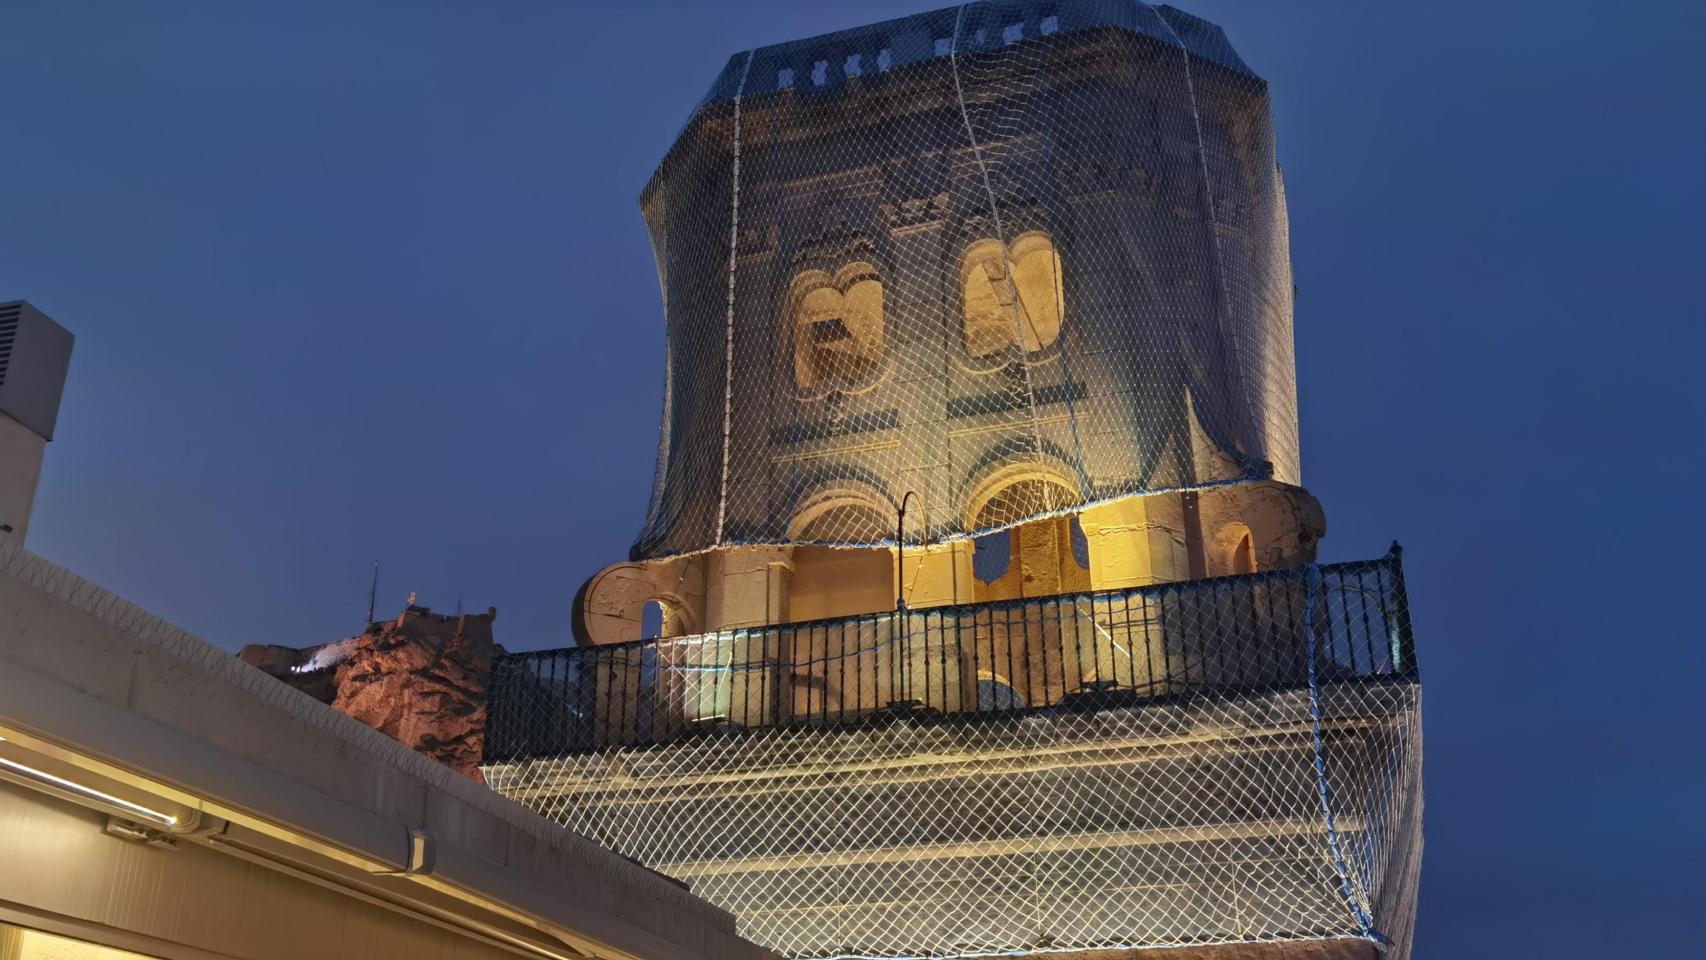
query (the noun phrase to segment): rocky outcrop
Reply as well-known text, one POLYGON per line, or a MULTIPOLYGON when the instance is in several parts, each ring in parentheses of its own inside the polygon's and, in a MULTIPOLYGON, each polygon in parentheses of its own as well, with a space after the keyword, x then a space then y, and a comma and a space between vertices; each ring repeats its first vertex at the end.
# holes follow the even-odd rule
POLYGON ((493 641, 494 608, 483 614, 451 616, 435 614, 425 607, 410 606, 396 620, 375 622, 361 635, 315 647, 246 646, 239 658, 410 747, 478 780, 485 724, 487 688, 493 656, 504 651, 493 641))

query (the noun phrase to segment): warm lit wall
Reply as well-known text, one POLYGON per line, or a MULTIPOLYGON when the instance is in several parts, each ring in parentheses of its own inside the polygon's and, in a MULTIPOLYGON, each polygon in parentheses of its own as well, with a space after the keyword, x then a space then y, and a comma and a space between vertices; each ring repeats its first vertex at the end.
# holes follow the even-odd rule
MULTIPOLYGON (((0 871, 0 917, 50 924, 59 932, 130 945, 153 956, 217 956, 243 960, 292 960, 307 957, 342 957, 359 960, 438 955, 497 960, 514 955, 500 947, 449 932, 422 919, 364 903, 323 886, 187 841, 160 848, 121 840, 104 833, 105 815, 8 784, 0 784, 0 845, 8 868, 0 871)), ((109 960, 110 952, 22 953, 22 958, 49 957, 109 960)), ((26 938, 19 946, 59 946, 26 938)))
POLYGON ((976 602, 1038 597, 1087 591, 1094 588, 1090 569, 1079 564, 1073 548, 1073 517, 1055 517, 1036 521, 980 539, 986 542, 1006 538, 1006 545, 996 544, 994 548, 1007 550, 1007 561, 1004 572, 989 581, 978 579, 971 599, 976 602))
MULTIPOLYGON (((906 603, 913 609, 1107 590, 1290 567, 1312 562, 1327 525, 1319 503, 1302 488, 1271 481, 1208 488, 1191 494, 1170 493, 1126 498, 1087 508, 1076 517, 1083 544, 1074 550, 1074 517, 1040 519, 985 538, 906 549, 904 574, 906 603), (979 562, 977 552, 1005 537, 1006 564, 979 562)), ((804 545, 733 547, 685 558, 613 565, 591 579, 580 601, 585 643, 605 644, 641 639, 641 617, 647 601, 660 601, 665 609, 664 637, 891 611, 896 597, 893 549, 847 549, 804 545)))
POLYGON ((150 960, 142 954, 115 949, 19 926, 0 924, 0 960, 150 960))
POLYGON ((793 569, 789 607, 790 621, 797 622, 860 614, 893 608, 895 600, 894 552, 889 549, 844 549, 816 546, 798 546, 792 550, 793 569))

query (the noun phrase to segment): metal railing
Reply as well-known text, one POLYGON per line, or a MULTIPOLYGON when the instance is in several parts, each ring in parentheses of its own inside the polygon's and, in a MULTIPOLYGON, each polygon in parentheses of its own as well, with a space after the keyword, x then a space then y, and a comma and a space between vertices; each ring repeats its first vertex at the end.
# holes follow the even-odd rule
POLYGON ((1320 681, 1415 679, 1416 667, 1399 548, 1379 560, 1315 566, 1259 573, 1120 590, 883 613, 613 645, 510 654, 494 661, 484 755, 489 763, 667 742, 687 736, 794 725, 878 723, 901 715, 917 718, 992 717, 1044 710, 1091 710, 1168 697, 1292 689, 1308 684, 1307 632, 1313 632, 1320 681))

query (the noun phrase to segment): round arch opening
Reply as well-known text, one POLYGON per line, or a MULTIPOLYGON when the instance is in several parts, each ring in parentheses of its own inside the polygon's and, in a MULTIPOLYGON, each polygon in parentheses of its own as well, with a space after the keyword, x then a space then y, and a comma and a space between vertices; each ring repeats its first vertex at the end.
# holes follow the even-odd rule
POLYGON ((1057 468, 1035 463, 1012 464, 996 471, 976 486, 967 501, 965 517, 968 530, 979 531, 1011 526, 1031 518, 1050 514, 1073 507, 1081 501, 1078 487, 1065 472, 1057 468))

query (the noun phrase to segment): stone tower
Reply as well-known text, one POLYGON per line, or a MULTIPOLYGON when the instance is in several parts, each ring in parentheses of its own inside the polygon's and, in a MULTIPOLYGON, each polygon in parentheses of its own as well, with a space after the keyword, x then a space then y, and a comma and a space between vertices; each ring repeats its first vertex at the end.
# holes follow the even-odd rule
POLYGON ((490 785, 731 910, 744 936, 800 960, 1128 955, 1227 959, 1407 957, 1420 857, 1420 685, 1399 550, 1362 563, 1315 564, 1324 518, 1299 481, 1286 218, 1266 87, 1214 26, 1173 8, 1123 0, 990 0, 735 55, 697 108, 643 193, 669 328, 664 419, 650 510, 630 558, 591 577, 576 599, 576 647, 496 657, 481 770, 490 785))
POLYGON ((657 603, 664 636, 892 609, 899 593, 914 608, 1149 584, 1297 565, 1312 559, 1325 519, 1298 481, 1290 272, 1267 89, 1213 26, 1166 6, 1044 4, 972 5, 736 55, 694 113, 641 196, 662 279, 669 348, 664 419, 652 506, 631 560, 595 575, 577 603, 582 643, 639 640, 647 602, 657 603), (897 578, 896 542, 912 552, 897 578))

